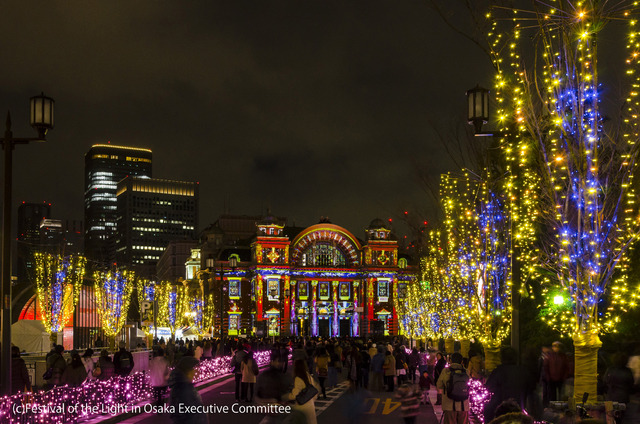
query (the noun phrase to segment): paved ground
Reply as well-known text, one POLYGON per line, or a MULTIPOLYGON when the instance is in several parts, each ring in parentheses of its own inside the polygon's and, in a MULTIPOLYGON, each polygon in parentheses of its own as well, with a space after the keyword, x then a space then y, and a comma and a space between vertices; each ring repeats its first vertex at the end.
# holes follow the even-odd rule
MULTIPOLYGON (((315 406, 319 424, 349 424, 353 423, 372 424, 401 424, 403 421, 400 415, 400 403, 395 401, 392 393, 382 392, 371 393, 365 390, 352 391, 348 389, 348 383, 343 381, 336 387, 327 390, 327 400, 319 399, 315 400, 315 406)), ((229 378, 199 389, 204 405, 215 405, 220 408, 226 406, 230 408, 235 403, 235 384, 233 378, 229 378)), ((209 414, 209 422, 216 424, 267 424, 264 414, 240 413, 228 413, 215 413, 209 414)), ((148 413, 142 413, 134 416, 106 417, 101 420, 92 420, 92 422, 100 422, 132 424, 168 424, 172 422, 168 414, 148 413)), ((438 424, 440 417, 440 408, 429 405, 421 405, 417 424, 438 424)), ((430 394, 433 404, 435 401, 435 391, 431 390, 430 394)), ((245 402, 239 405, 250 405, 245 402)))

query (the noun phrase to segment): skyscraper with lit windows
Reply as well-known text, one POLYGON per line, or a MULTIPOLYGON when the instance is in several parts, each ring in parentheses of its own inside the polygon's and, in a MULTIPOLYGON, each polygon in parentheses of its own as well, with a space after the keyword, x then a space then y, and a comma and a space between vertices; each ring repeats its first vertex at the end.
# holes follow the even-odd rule
POLYGON ((182 240, 195 240, 198 223, 198 183, 151 178, 134 177, 130 176, 119 182, 117 188, 117 209, 116 256, 117 263, 134 270, 139 275, 150 278, 155 276, 157 263, 171 241, 182 240))
POLYGON ((92 146, 85 156, 85 255, 89 261, 90 266, 107 266, 115 262, 116 256, 115 236, 117 211, 117 183, 128 176, 134 176, 152 178, 152 151, 149 149, 108 144, 97 144, 92 146))

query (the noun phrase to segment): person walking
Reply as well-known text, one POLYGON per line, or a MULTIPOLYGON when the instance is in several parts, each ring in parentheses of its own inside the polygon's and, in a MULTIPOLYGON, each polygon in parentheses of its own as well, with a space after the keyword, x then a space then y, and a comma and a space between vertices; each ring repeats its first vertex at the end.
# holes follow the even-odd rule
POLYGON ((388 349, 385 353, 385 360, 383 364, 385 382, 387 386, 387 392, 394 392, 394 380, 396 373, 396 362, 394 357, 388 349))
POLYGON ((409 354, 407 365, 408 363, 408 378, 410 379, 411 383, 415 383, 416 377, 416 371, 420 363, 420 356, 418 352, 417 348, 414 347, 410 355, 409 354))
POLYGON ((164 351, 162 348, 158 348, 153 354, 153 359, 150 361, 149 366, 150 384, 153 391, 157 406, 161 406, 163 403, 163 397, 168 388, 168 381, 170 373, 169 364, 164 355, 164 351))
POLYGON ((419 409, 421 393, 419 388, 415 384, 404 383, 399 387, 395 397, 401 404, 401 408, 400 412, 405 424, 414 424, 419 413, 419 409))
POLYGON ((327 399, 326 394, 325 381, 328 377, 330 357, 324 347, 319 347, 317 354, 315 358, 316 370, 316 376, 317 374, 323 397, 323 399, 327 399))
POLYGON ((317 424, 317 419, 315 409, 315 403, 316 395, 302 403, 297 398, 298 395, 302 394, 304 390, 310 390, 306 388, 311 385, 318 390, 311 376, 308 371, 306 361, 296 360, 293 365, 294 385, 289 397, 291 400, 295 401, 292 409, 302 412, 306 418, 306 424, 317 424))
POLYGON ((371 376, 370 391, 384 391, 384 371, 383 367, 385 360, 385 350, 386 350, 384 346, 377 346, 377 353, 372 357, 371 364, 371 376))
POLYGON ((404 346, 399 346, 394 350, 395 364, 398 385, 400 385, 407 381, 407 371, 408 369, 407 356, 404 350, 404 346))
POLYGON ((62 379, 63 383, 68 385, 72 387, 77 387, 81 385, 87 378, 87 372, 83 362, 77 351, 74 350, 71 354, 71 360, 69 364, 65 369, 62 379))
POLYGON ((93 373, 97 378, 98 380, 103 381, 109 380, 111 378, 115 375, 115 369, 113 363, 109 354, 108 350, 103 349, 98 360, 96 368, 93 373))
POLYGON ((370 369, 371 357, 368 351, 364 345, 360 350, 360 356, 361 360, 360 365, 359 379, 358 384, 360 387, 367 388, 369 387, 370 369))
POLYGON ((90 348, 87 348, 81 358, 84 366, 87 373, 87 380, 91 381, 97 379, 93 374, 95 368, 95 364, 93 360, 93 355, 94 351, 90 348))
POLYGON ((512 399, 519 405, 521 409, 524 409, 528 395, 535 387, 535 378, 526 367, 517 364, 517 352, 512 347, 506 347, 501 350, 501 364, 496 367, 488 377, 485 387, 493 394, 490 401, 485 406, 484 415, 484 419, 487 424, 494 418, 494 414, 497 406, 508 399, 512 399))
MULTIPOLYGON (((441 352, 437 352, 435 356, 436 362, 434 368, 434 381, 437 383, 441 374, 444 369, 446 365, 446 361, 443 354, 441 352)), ((437 400, 435 405, 442 405, 442 395, 439 391, 437 395, 437 400)))
MULTIPOLYGON (((233 373, 235 378, 235 399, 238 403, 241 400, 240 395, 242 378, 242 374, 241 365, 247 353, 242 349, 242 344, 238 343, 235 350, 232 353, 232 358, 230 364, 233 373)), ((275 352, 274 354, 279 354, 279 352, 275 352)))
POLYGON ((327 348, 327 352, 330 358, 328 366, 328 375, 327 386, 330 388, 337 386, 338 382, 338 377, 337 364, 339 360, 333 344, 329 344, 327 348))
POLYGON ((420 389, 424 396, 423 399, 423 403, 427 405, 431 404, 430 403, 428 395, 431 383, 432 383, 431 378, 426 370, 424 370, 420 376, 419 379, 419 385, 420 389))
POLYGON ((241 397, 242 401, 253 402, 254 388, 256 381, 256 377, 259 373, 259 369, 257 364, 253 357, 253 351, 248 351, 241 364, 241 373, 242 377, 241 382, 241 397))
POLYGON ((57 386, 62 384, 62 378, 64 371, 66 367, 66 362, 62 354, 64 351, 63 345, 56 345, 52 353, 50 353, 46 360, 46 365, 47 371, 50 375, 50 378, 46 380, 49 387, 57 386))
POLYGON ((442 396, 443 424, 469 424, 469 415, 468 386, 469 377, 462 364, 462 355, 458 352, 451 354, 451 362, 449 367, 443 369, 436 384, 438 391, 442 396))
POLYGON ((630 400, 630 395, 633 389, 634 383, 634 379, 633 372, 627 366, 628 360, 626 356, 623 352, 615 352, 612 356, 612 366, 607 369, 604 376, 605 394, 606 392, 605 400, 627 404, 630 400))
POLYGON ((190 356, 183 356, 169 376, 170 395, 170 404, 173 408, 174 413, 171 413, 171 419, 173 423, 186 424, 208 424, 208 418, 206 414, 202 413, 179 413, 183 410, 202 407, 203 403, 201 398, 193 383, 196 371, 195 367, 199 364, 198 360, 190 356))
POLYGON ((134 367, 134 362, 133 355, 126 348, 126 343, 123 341, 119 341, 119 351, 114 354, 113 360, 113 364, 115 368, 115 374, 124 377, 130 374, 134 367))
POLYGON ((543 374, 547 384, 547 389, 546 391, 548 398, 544 400, 546 407, 549 401, 555 401, 560 400, 560 395, 564 381, 566 380, 570 373, 570 366, 569 359, 563 351, 562 342, 556 341, 552 345, 552 350, 547 355, 543 363, 543 374))
POLYGON ((20 350, 16 345, 11 347, 12 358, 11 367, 12 367, 11 384, 11 393, 14 394, 22 392, 30 392, 32 388, 31 382, 29 376, 24 359, 21 358, 20 354, 20 350))

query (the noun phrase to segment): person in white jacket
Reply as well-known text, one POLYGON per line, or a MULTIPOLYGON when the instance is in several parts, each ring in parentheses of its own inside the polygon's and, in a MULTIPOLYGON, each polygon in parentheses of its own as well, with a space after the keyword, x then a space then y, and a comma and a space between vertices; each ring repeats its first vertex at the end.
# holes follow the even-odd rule
POLYGON ((156 405, 161 406, 164 402, 162 398, 167 390, 170 371, 168 362, 164 356, 164 352, 162 348, 160 348, 154 351, 154 356, 149 364, 150 384, 153 389, 154 395, 156 399, 156 405))

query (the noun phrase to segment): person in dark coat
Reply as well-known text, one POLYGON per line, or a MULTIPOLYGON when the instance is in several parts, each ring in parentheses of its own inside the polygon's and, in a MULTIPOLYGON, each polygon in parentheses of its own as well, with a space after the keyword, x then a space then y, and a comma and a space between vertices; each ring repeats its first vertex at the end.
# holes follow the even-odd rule
POLYGON ((70 364, 66 367, 62 378, 63 384, 66 384, 72 387, 77 387, 81 385, 86 380, 87 376, 87 371, 81 358, 75 350, 72 354, 70 364))
POLYGON ((94 375, 96 376, 98 380, 105 381, 111 379, 115 374, 115 369, 112 361, 109 355, 109 350, 103 349, 99 358, 96 365, 96 370, 98 367, 100 371, 96 371, 94 375))
POLYGON ((16 345, 11 347, 12 358, 11 393, 14 394, 21 392, 30 392, 32 387, 31 383, 24 359, 20 358, 20 350, 16 345))
POLYGON ((62 385, 62 376, 66 367, 66 362, 62 354, 64 351, 63 345, 56 345, 52 353, 47 357, 46 362, 46 366, 47 370, 52 369, 51 378, 47 380, 47 385, 51 387, 52 386, 62 385))
POLYGON ((484 418, 486 423, 489 423, 494 417, 497 406, 511 398, 523 409, 528 395, 535 387, 535 378, 526 367, 517 364, 517 353, 512 347, 504 347, 501 352, 501 364, 496 367, 489 376, 485 385, 488 390, 493 394, 490 401, 485 405, 484 418))
MULTIPOLYGON (((230 366, 235 377, 235 397, 236 401, 240 402, 242 376, 241 365, 244 359, 247 354, 247 352, 243 350, 242 345, 238 342, 237 349, 233 352, 231 361, 230 366)), ((275 351, 272 351, 272 355, 280 355, 279 349, 275 351)))
POLYGON ((113 359, 113 363, 115 370, 116 375, 122 376, 124 377, 130 374, 134 367, 134 361, 133 356, 130 352, 125 349, 126 345, 124 341, 119 342, 119 351, 115 353, 113 359))
POLYGON ((202 407, 203 403, 201 398, 193 383, 196 371, 195 367, 200 361, 191 356, 185 356, 179 361, 169 377, 169 385, 171 389, 170 396, 170 405, 173 406, 174 411, 171 415, 171 419, 173 423, 189 424, 208 424, 208 418, 206 414, 202 413, 179 413, 180 405, 187 408, 196 407, 202 407))
POLYGON ((557 341, 552 343, 552 350, 545 356, 543 364, 543 377, 546 382, 547 386, 546 392, 548 397, 545 402, 560 400, 560 394, 564 381, 567 379, 571 372, 569 359, 563 351, 562 343, 557 341))
POLYGON ((418 352, 417 348, 414 347, 411 353, 408 358, 408 379, 410 379, 412 383, 415 383, 416 371, 419 365, 420 361, 420 356, 418 352))
MULTIPOLYGON (((446 361, 442 353, 438 351, 436 354, 436 363, 434 367, 434 379, 433 381, 437 382, 440 376, 446 365, 446 361)), ((442 405, 442 394, 438 392, 437 398, 436 405, 442 405)))
POLYGON ((632 371, 626 366, 627 362, 627 356, 622 352, 615 352, 612 357, 612 366, 606 370, 604 380, 606 395, 605 400, 610 401, 628 404, 630 400, 630 395, 633 389, 634 383, 634 379, 632 371))

